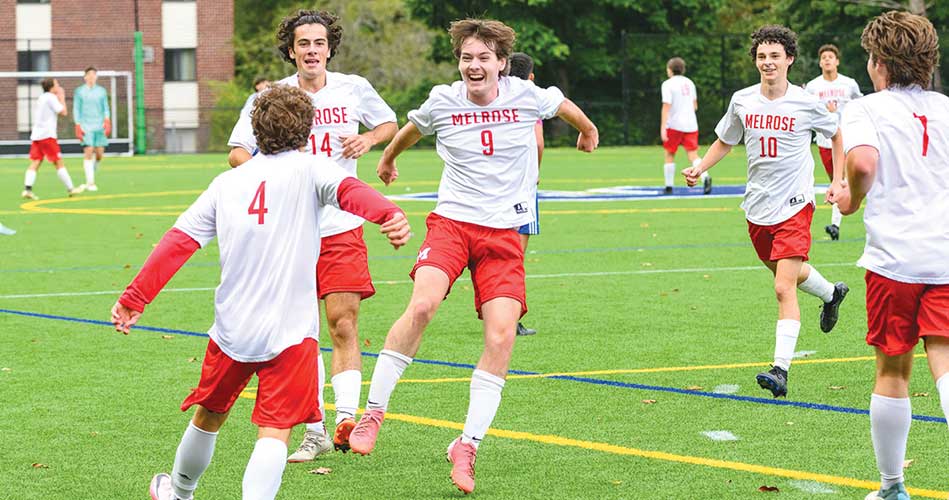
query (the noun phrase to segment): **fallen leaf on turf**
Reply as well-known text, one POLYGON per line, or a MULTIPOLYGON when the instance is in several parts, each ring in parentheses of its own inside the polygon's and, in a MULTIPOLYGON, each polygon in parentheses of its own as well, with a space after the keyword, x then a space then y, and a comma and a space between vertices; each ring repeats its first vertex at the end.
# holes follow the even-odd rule
POLYGON ((913 464, 915 460, 913 459, 907 459, 909 460, 904 460, 903 465, 903 469, 907 469, 908 468, 913 464))
POLYGON ((365 339, 363 343, 365 347, 370 347, 371 345, 371 343, 369 339, 365 339))
POLYGON ((137 239, 141 239, 143 237, 143 233, 137 233, 135 238, 137 239))
POLYGON ((642 228, 648 228, 649 226, 649 224, 647 223, 641 223, 640 226, 642 228))
POLYGON ((125 269, 130 269, 131 267, 131 265, 130 264, 126 264, 122 267, 125 269))
POLYGON ((169 340, 167 339, 171 339, 174 337, 171 335, 162 335, 161 338, 164 339, 169 340))
POLYGON ((610 482, 612 485, 617 486, 621 485, 623 482, 624 481, 614 480, 610 482))
POLYGON ((530 258, 526 260, 530 263, 536 263, 540 262, 540 259, 538 258, 530 258))
POLYGON ((828 387, 831 390, 841 390, 846 389, 846 386, 835 386, 833 385, 828 387))
POLYGON ((657 403, 657 400, 651 399, 643 399, 642 402, 644 404, 653 404, 657 403))
POLYGON ((48 465, 40 463, 33 463, 30 465, 34 468, 41 469, 48 469, 49 467, 48 465))
POLYGON ((704 279, 709 279, 710 277, 710 275, 706 274, 704 275, 703 276, 704 279))
POLYGON ((917 393, 913 393, 913 397, 928 397, 930 393, 926 392, 915 392, 917 393))
POLYGON ((187 362, 192 363, 196 361, 196 357, 192 357, 187 360, 189 361, 187 362))
POLYGON ((779 488, 778 487, 770 486, 763 485, 758 488, 758 491, 763 492, 780 492, 779 488))
POLYGON ((331 473, 333 469, 326 467, 320 467, 309 471, 307 472, 311 474, 322 475, 327 475, 331 473))
POLYGON ((693 385, 685 388, 685 390, 694 391, 700 391, 704 389, 702 386, 693 385))
POLYGON ((99 436, 98 435, 99 433, 94 431, 92 432, 90 432, 90 436, 93 437, 99 436))
POLYGON ((789 421, 785 423, 787 424, 785 425, 789 426, 793 426, 795 422, 789 421))
POLYGON ((642 265, 644 267, 652 267, 653 265, 652 263, 648 262, 643 262, 642 265))
POLYGON ((10 368, 6 367, 2 368, 0 368, 0 371, 4 372, 8 372, 13 371, 10 368))

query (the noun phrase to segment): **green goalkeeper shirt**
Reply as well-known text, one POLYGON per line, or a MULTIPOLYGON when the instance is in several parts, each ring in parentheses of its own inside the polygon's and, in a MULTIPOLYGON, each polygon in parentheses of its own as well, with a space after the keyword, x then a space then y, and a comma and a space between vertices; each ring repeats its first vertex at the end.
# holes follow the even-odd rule
POLYGON ((96 85, 90 88, 89 86, 84 84, 79 87, 74 91, 73 102, 73 114, 75 122, 80 125, 84 132, 98 131, 103 130, 103 124, 105 119, 110 117, 110 113, 107 92, 103 87, 96 85))

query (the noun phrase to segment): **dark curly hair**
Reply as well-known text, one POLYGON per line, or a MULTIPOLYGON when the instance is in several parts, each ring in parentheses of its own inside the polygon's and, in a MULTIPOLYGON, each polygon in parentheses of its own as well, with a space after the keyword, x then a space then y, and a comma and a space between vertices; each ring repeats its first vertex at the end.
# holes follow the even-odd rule
POLYGON ((326 28, 330 53, 327 63, 335 55, 342 38, 343 29, 337 22, 339 17, 334 14, 325 11, 305 10, 301 9, 283 19, 278 27, 276 35, 278 42, 278 50, 284 59, 292 64, 296 62, 289 56, 289 49, 293 48, 295 40, 295 29, 301 26, 309 24, 321 24, 326 28))
POLYGON ((274 85, 257 97, 251 115, 252 126, 260 151, 265 154, 272 154, 299 149, 306 145, 310 133, 315 111, 311 99, 308 94, 299 88, 285 85, 274 85))
POLYGON ((760 44, 773 43, 782 44, 788 57, 797 57, 797 43, 798 37, 795 32, 786 27, 778 25, 767 25, 758 29, 751 35, 752 43, 750 54, 753 58, 757 58, 757 49, 760 44))
POLYGON ((914 85, 928 88, 939 59, 939 42, 937 33, 933 25, 927 18, 901 11, 889 11, 871 20, 862 32, 861 45, 869 54, 873 62, 883 64, 888 70, 888 84, 903 87, 914 85))

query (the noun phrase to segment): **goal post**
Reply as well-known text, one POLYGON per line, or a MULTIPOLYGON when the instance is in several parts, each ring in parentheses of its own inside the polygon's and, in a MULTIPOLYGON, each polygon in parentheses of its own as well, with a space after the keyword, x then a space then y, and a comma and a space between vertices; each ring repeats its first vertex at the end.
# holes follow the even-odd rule
MULTIPOLYGON (((40 72, 0 72, 0 127, 0 157, 15 158, 27 157, 30 149, 30 134, 33 123, 33 110, 37 99, 43 92, 40 81, 48 77, 55 78, 64 89, 68 115, 58 118, 57 136, 64 157, 82 156, 82 147, 74 132, 73 97, 75 89, 84 84, 84 71, 44 71, 40 72)), ((129 71, 97 70, 98 84, 108 92, 112 128, 106 153, 110 156, 130 156, 134 153, 133 110, 133 73, 129 71)))

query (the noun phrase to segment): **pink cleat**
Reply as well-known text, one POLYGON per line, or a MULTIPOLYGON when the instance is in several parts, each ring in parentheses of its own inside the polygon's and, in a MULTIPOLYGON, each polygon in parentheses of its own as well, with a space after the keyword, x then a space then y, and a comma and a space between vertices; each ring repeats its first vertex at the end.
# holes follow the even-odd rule
POLYGON ((459 490, 466 494, 472 493, 475 487, 474 471, 477 449, 473 444, 467 443, 462 443, 460 436, 450 444, 447 450, 447 459, 452 465, 452 469, 450 475, 452 481, 459 490))
POLYGON ((165 473, 159 473, 154 476, 150 484, 149 490, 150 496, 152 500, 175 500, 176 498, 172 488, 172 480, 169 474, 165 473))
POLYGON ((381 409, 367 410, 359 421, 352 430, 349 436, 349 448, 354 453, 362 455, 367 455, 372 452, 376 442, 381 425, 385 415, 385 411, 381 409))

